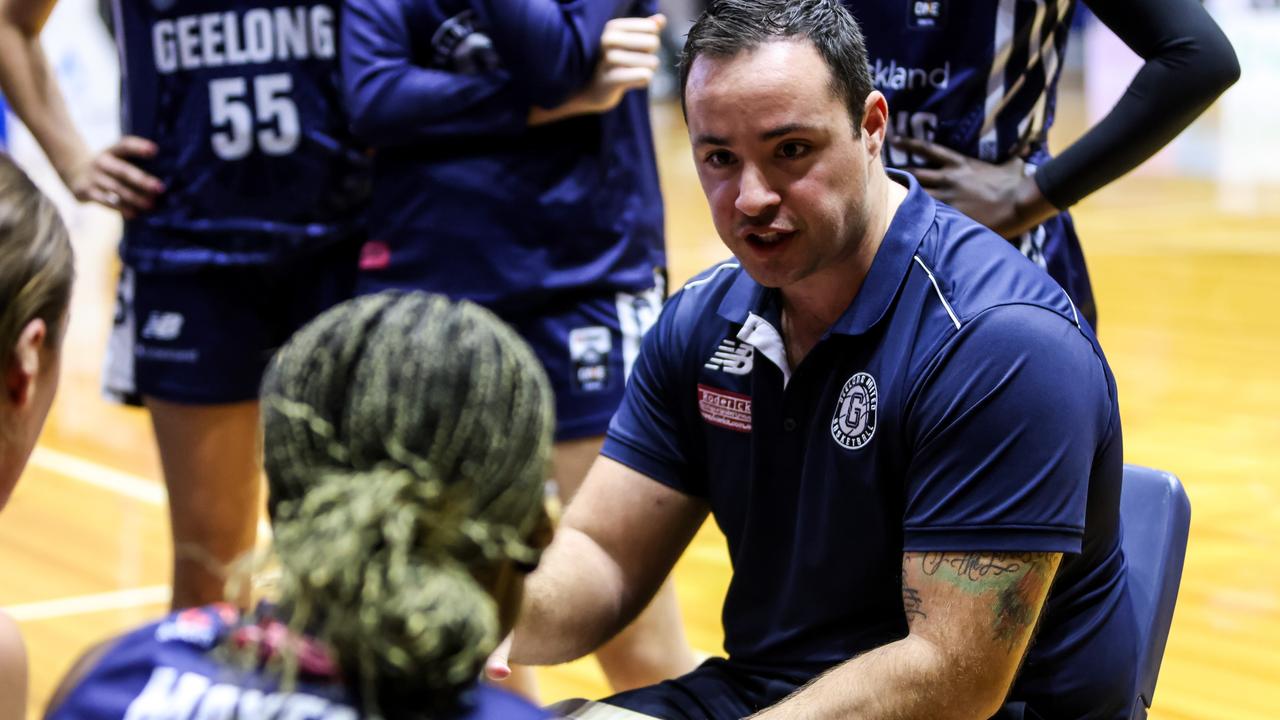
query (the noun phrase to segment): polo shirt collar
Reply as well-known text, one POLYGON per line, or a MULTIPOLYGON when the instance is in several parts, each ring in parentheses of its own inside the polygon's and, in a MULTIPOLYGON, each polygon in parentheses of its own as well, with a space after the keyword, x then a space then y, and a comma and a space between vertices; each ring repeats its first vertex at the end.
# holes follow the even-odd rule
MULTIPOLYGON (((909 269, 916 251, 935 219, 936 205, 911 174, 894 170, 886 170, 891 180, 907 187, 908 193, 893 218, 858 294, 829 332, 850 335, 860 335, 870 330, 887 314, 909 269)), ((777 291, 758 284, 744 271, 739 273, 718 307, 718 314, 726 320, 752 328, 751 336, 759 338, 759 324, 763 322, 777 328, 780 323, 780 304, 777 291)), ((739 338, 748 341, 740 332, 739 338)))

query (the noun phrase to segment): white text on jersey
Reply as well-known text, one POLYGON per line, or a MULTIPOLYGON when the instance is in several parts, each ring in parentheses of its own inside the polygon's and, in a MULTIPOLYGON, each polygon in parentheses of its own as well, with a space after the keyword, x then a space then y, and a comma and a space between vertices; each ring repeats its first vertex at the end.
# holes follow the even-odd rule
POLYGON ((208 718, 259 718, 263 720, 356 720, 358 715, 352 708, 312 695, 301 693, 264 692, 223 683, 214 684, 208 677, 195 672, 181 672, 176 668, 160 666, 156 668, 144 690, 128 707, 123 720, 188 720, 208 718))
POLYGON ((254 8, 241 14, 236 12, 211 13, 161 20, 152 25, 152 40, 156 69, 164 75, 180 70, 267 63, 277 61, 333 58, 335 54, 334 11, 330 6, 316 5, 309 7, 254 8))

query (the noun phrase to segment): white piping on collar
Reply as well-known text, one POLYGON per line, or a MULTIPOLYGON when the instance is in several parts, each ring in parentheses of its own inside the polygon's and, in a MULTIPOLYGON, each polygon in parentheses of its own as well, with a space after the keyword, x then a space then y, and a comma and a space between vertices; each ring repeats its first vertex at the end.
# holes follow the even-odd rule
POLYGON ((929 279, 933 285, 940 300, 957 330, 961 329, 961 324, 956 314, 943 294, 937 281, 934 275, 919 256, 915 255, 913 259, 926 273, 929 279))
POLYGON ((708 276, 699 280, 690 281, 683 286, 685 290, 711 282, 723 269, 735 269, 740 267, 739 263, 733 262, 726 262, 714 268, 708 276))
POLYGON ((1073 313, 1074 322, 1078 330, 1081 326, 1079 316, 1075 305, 1069 294, 1063 289, 1061 290, 1068 301, 1073 313))

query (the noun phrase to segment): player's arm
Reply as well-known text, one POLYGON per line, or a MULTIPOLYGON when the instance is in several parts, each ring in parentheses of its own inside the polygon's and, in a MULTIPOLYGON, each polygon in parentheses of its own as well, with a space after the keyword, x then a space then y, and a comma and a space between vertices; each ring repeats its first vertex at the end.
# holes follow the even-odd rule
POLYGON ((650 601, 709 512, 705 502, 673 490, 604 455, 598 459, 569 506, 554 539, 535 572, 527 579, 522 612, 514 633, 511 660, 525 664, 553 664, 576 659, 598 648, 633 620, 650 601))
POLYGON ((164 190, 160 181, 128 162, 131 157, 152 157, 157 149, 149 140, 127 135, 111 147, 96 155, 91 151, 73 124, 51 68, 39 42, 39 34, 56 0, 0 0, 0 86, 14 112, 30 130, 65 184, 80 201, 95 201, 119 210, 128 217, 151 208, 155 195, 164 190))
POLYGON ((1088 3, 1098 18, 1146 61, 1112 111, 1061 154, 1028 174, 1022 160, 1016 157, 998 166, 968 157, 934 144, 907 138, 894 138, 904 150, 930 158, 935 168, 914 172, 929 192, 1007 237, 1015 237, 1072 205, 1141 164, 1179 134, 1239 77, 1239 64, 1228 40, 1197 0, 1093 0, 1088 3))
POLYGON ((1059 553, 1004 554, 973 552, 903 554, 902 598, 909 629, 907 637, 865 653, 820 676, 787 699, 752 718, 826 718, 984 720, 995 714, 1003 703, 1031 637, 1061 557, 1059 553))
POLYGON ((643 18, 616 18, 606 23, 600 39, 600 58, 589 81, 564 102, 548 109, 535 104, 529 115, 530 125, 539 125, 579 115, 607 112, 617 106, 627 92, 648 87, 657 71, 659 64, 657 53, 660 43, 660 33, 667 20, 661 14, 643 18))
POLYGON ((1088 5, 1098 18, 1145 61, 1120 100, 1102 120, 1057 157, 1038 169, 1034 180, 1054 207, 1065 209, 1141 164, 1173 139, 1240 78, 1240 65, 1230 42, 1198 0, 1091 0, 1088 5))
POLYGON ((632 0, 598 0, 582 3, 564 3, 557 0, 473 0, 485 22, 495 47, 515 82, 516 90, 524 94, 534 106, 552 108, 562 104, 589 82, 602 55, 602 38, 607 23, 625 13, 632 4, 632 0))
POLYGON ((509 90, 510 80, 504 71, 467 75, 414 65, 411 35, 400 0, 352 0, 343 3, 341 56, 343 96, 354 133, 374 146, 400 145, 454 136, 515 135, 526 128, 529 105, 509 90))

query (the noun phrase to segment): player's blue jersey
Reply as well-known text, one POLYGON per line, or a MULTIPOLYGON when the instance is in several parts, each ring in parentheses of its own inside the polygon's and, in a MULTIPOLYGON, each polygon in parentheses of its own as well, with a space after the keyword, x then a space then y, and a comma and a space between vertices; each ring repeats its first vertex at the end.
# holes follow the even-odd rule
POLYGON ((962 4, 949 0, 842 0, 865 30, 869 66, 874 87, 886 95, 891 115, 890 138, 885 157, 891 167, 917 167, 925 161, 892 145, 894 135, 933 141, 987 162, 1001 162, 1016 155, 1032 162, 1043 161, 1046 133, 1052 122, 1059 76, 1074 4, 1069 0, 981 0, 962 4))
MULTIPOLYGON (((52 720, 170 720, 177 718, 294 718, 298 720, 355 720, 366 717, 362 703, 337 680, 337 673, 326 653, 312 642, 300 640, 299 660, 303 673, 296 687, 283 691, 276 676, 234 668, 217 657, 219 646, 279 637, 272 625, 242 625, 238 611, 226 604, 177 612, 161 622, 147 625, 120 638, 46 717, 52 720)), ((552 716, 507 692, 479 684, 463 696, 457 711, 439 720, 538 720, 552 716)))
POLYGON ((348 0, 344 15, 343 76, 352 123, 363 139, 377 145, 368 245, 362 261, 365 288, 414 286, 502 309, 528 309, 529 303, 582 291, 641 291, 654 286, 654 269, 665 265, 662 201, 648 115, 647 92, 631 91, 611 112, 585 115, 537 127, 527 126, 531 107, 556 107, 590 80, 605 23, 616 15, 644 16, 657 11, 654 0, 601 0, 573 3, 526 22, 528 43, 510 42, 493 18, 534 11, 520 0, 348 0))
POLYGON ((367 193, 367 164, 350 135, 340 99, 337 54, 340 2, 325 0, 116 0, 116 27, 122 67, 122 130, 155 141, 160 154, 138 164, 167 185, 153 210, 126 224, 123 252, 126 262, 143 270, 212 264, 256 264, 281 260, 292 253, 356 234, 367 193))
MULTIPOLYGON (((888 167, 908 169, 925 165, 927 160, 895 145, 894 136, 928 140, 990 163, 1000 163, 1016 155, 1035 167, 1048 161, 1047 132, 1053 121, 1057 88, 1075 3, 1071 0, 978 0, 962 3, 951 0, 842 0, 864 29, 873 86, 887 97, 891 122, 883 156, 888 167)), ((1073 225, 1065 213, 1030 232, 1018 242, 1023 252, 1043 267, 1069 292, 1077 306, 1091 323, 1095 320, 1093 292, 1073 225)))

